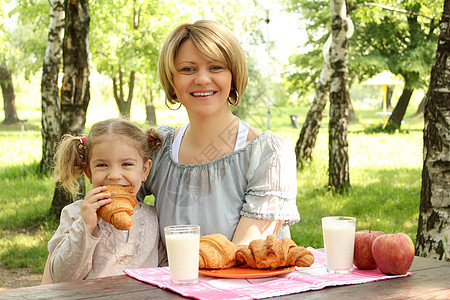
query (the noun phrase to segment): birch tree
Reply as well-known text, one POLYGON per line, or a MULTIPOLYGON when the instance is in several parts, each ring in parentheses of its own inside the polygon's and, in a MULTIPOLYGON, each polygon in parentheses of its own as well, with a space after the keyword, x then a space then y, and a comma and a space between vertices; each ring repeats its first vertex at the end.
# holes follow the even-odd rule
POLYGON ((422 183, 420 210, 416 243, 416 255, 450 261, 450 140, 450 57, 449 53, 450 45, 450 0, 445 0, 443 12, 440 24, 440 32, 435 63, 431 70, 431 80, 425 103, 424 126, 424 137, 422 183))
POLYGON ((41 121, 42 127, 42 153, 41 170, 46 171, 51 169, 53 162, 53 158, 59 138, 59 128, 60 112, 59 99, 58 78, 61 61, 65 14, 64 7, 64 0, 50 0, 50 19, 48 31, 48 40, 43 65, 41 83, 41 105, 42 117, 41 121))
POLYGON ((323 112, 329 97, 330 83, 331 79, 330 50, 324 52, 324 61, 315 93, 313 102, 311 105, 304 122, 298 139, 295 147, 295 151, 297 163, 297 167, 303 168, 304 164, 309 162, 312 158, 312 155, 322 122, 322 118, 323 112))
MULTIPOLYGON (((67 133, 79 135, 84 134, 85 128, 87 108, 90 100, 89 69, 89 44, 88 40, 89 26, 89 7, 88 0, 65 0, 65 25, 63 45, 63 67, 64 75, 62 80, 61 95, 61 110, 60 135, 67 133)), ((56 184, 55 190, 50 213, 59 217, 62 208, 72 201, 71 195, 59 184, 56 184)), ((84 195, 85 190, 84 177, 80 177, 80 194, 84 195)))
POLYGON ((332 38, 330 58, 331 71, 330 94, 330 110, 329 133, 329 166, 328 170, 329 176, 329 187, 335 189, 340 192, 350 188, 348 151, 347 130, 349 111, 348 70, 347 63, 348 59, 347 54, 347 40, 346 33, 347 29, 346 10, 346 5, 345 0, 330 0, 332 38))
MULTIPOLYGON (((298 139, 296 143, 295 151, 297 162, 297 167, 303 168, 305 164, 310 162, 317 138, 322 122, 323 112, 329 97, 330 84, 331 78, 330 55, 332 36, 331 34, 323 46, 322 51, 324 58, 324 60, 317 84, 313 102, 311 105, 304 122, 298 139)), ((347 40, 353 35, 354 26, 352 22, 348 17, 347 19, 348 29, 346 33, 347 40)), ((352 110, 351 102, 349 109, 352 110)))

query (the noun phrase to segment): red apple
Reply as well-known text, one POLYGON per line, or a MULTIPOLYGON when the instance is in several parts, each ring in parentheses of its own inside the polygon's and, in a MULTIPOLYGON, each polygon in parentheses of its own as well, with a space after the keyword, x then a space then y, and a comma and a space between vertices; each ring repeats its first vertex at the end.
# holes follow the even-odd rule
POLYGON ((404 233, 394 233, 392 234, 387 234, 377 237, 372 244, 372 254, 377 265, 382 273, 389 275, 401 275, 407 273, 413 261, 415 252, 414 244, 409 236, 404 233))
POLYGON ((356 267, 360 269, 374 269, 378 267, 372 255, 372 245, 374 240, 378 237, 385 234, 381 231, 373 231, 369 230, 365 230, 359 231, 355 233, 354 254, 353 262, 356 267))

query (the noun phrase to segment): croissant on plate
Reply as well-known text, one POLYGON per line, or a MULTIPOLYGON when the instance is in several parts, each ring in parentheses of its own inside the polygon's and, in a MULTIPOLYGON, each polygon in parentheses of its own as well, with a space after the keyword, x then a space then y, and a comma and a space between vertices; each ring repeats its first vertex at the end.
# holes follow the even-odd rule
POLYGON ((308 267, 312 265, 314 261, 314 257, 312 253, 303 247, 297 246, 293 240, 289 238, 284 238, 278 239, 274 234, 267 236, 266 240, 260 239, 254 240, 246 247, 239 247, 236 252, 236 259, 237 263, 245 263, 254 268, 261 269, 275 269, 281 267, 289 266, 308 267))
POLYGON ((110 185, 106 185, 107 189, 106 192, 111 193, 112 202, 102 206, 98 211, 98 213, 104 221, 113 225, 116 229, 121 230, 127 230, 131 228, 133 223, 131 217, 134 211, 134 207, 135 207, 137 203, 137 199, 133 193, 134 190, 132 186, 110 185))
POLYGON ((212 269, 220 269, 229 268, 235 265, 236 261, 235 260, 236 246, 233 242, 229 241, 227 237, 221 234, 213 234, 209 235, 206 235, 200 238, 199 259, 199 268, 212 269))

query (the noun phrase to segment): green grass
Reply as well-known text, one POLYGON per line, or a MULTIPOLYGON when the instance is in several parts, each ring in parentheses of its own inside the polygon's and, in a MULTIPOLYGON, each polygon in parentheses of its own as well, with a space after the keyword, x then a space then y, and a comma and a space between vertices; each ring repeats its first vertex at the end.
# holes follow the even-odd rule
POLYGON ((54 185, 48 177, 39 173, 39 164, 41 153, 40 131, 31 130, 21 131, 20 126, 13 125, 9 126, 2 126, 0 133, 0 183, 2 190, 0 197, 0 260, 4 268, 30 267, 32 271, 42 272, 45 260, 48 254, 46 246, 54 231, 55 221, 48 218, 47 214, 50 208, 54 185))
MULTIPOLYGON (((357 217, 357 230, 371 228, 388 232, 406 232, 415 242, 420 198, 422 159, 422 138, 423 120, 413 115, 414 107, 407 114, 401 131, 395 134, 375 133, 364 133, 367 127, 381 124, 381 117, 375 114, 376 110, 357 111, 358 122, 349 125, 349 154, 351 191, 344 195, 335 194, 327 189, 328 149, 327 130, 328 118, 324 117, 324 125, 320 132, 311 164, 298 173, 298 189, 297 202, 301 218, 300 222, 291 227, 292 237, 298 244, 317 248, 322 247, 321 217, 332 215, 348 215, 357 217)), ((39 173, 39 163, 41 155, 40 111, 19 111, 19 116, 27 120, 22 131, 21 124, 11 125, 0 125, 0 184, 2 188, 0 195, 0 261, 4 268, 30 267, 34 272, 42 272, 47 254, 47 243, 56 228, 56 222, 47 216, 52 200, 54 185, 50 177, 39 173)), ((294 145, 301 130, 292 128, 289 115, 296 114, 301 127, 309 107, 278 108, 274 106, 271 111, 271 130, 286 139, 294 145)), ((157 115, 159 123, 177 126, 188 120, 184 111, 158 110, 157 115)), ((266 124, 266 108, 258 108, 245 120, 265 131, 266 124)), ((113 112, 106 116, 99 110, 93 111, 88 111, 88 127, 93 123, 107 117, 114 117, 113 112)), ((132 114, 133 119, 142 120, 142 108, 136 106, 132 114)))
POLYGON ((315 150, 314 158, 311 164, 298 174, 298 190, 297 203, 301 216, 301 221, 290 228, 294 240, 298 243, 318 248, 323 246, 321 227, 321 217, 332 215, 345 215, 357 217, 357 230, 370 229, 384 231, 385 233, 400 232, 406 232, 415 242, 419 211, 421 180, 421 133, 415 132, 412 134, 378 135, 349 134, 349 151, 351 191, 343 195, 335 194, 327 189, 328 178, 327 169, 328 164, 327 151, 324 147, 327 137, 326 133, 319 136, 318 146, 315 150))

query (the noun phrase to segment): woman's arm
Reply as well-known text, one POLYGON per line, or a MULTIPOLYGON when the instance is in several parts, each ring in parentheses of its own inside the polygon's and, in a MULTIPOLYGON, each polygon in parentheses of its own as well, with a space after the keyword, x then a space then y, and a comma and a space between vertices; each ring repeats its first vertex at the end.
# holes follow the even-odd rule
POLYGON ((268 235, 273 234, 277 235, 281 228, 285 220, 268 220, 254 219, 243 216, 240 219, 235 231, 232 241, 233 242, 238 245, 241 244, 248 245, 252 240, 257 239, 265 239, 268 235))
POLYGON ((299 216, 298 209, 296 204, 297 186, 297 174, 295 154, 291 145, 278 136, 269 134, 258 144, 249 161, 250 165, 247 177, 247 184, 245 192, 245 198, 241 212, 241 216, 235 231, 232 241, 237 244, 248 244, 255 239, 264 239, 270 234, 278 235, 281 229, 284 236, 289 233, 284 231, 289 229, 286 225, 291 225, 299 221, 299 216), (274 218, 270 216, 277 216, 278 220, 264 220, 258 218, 274 218))

